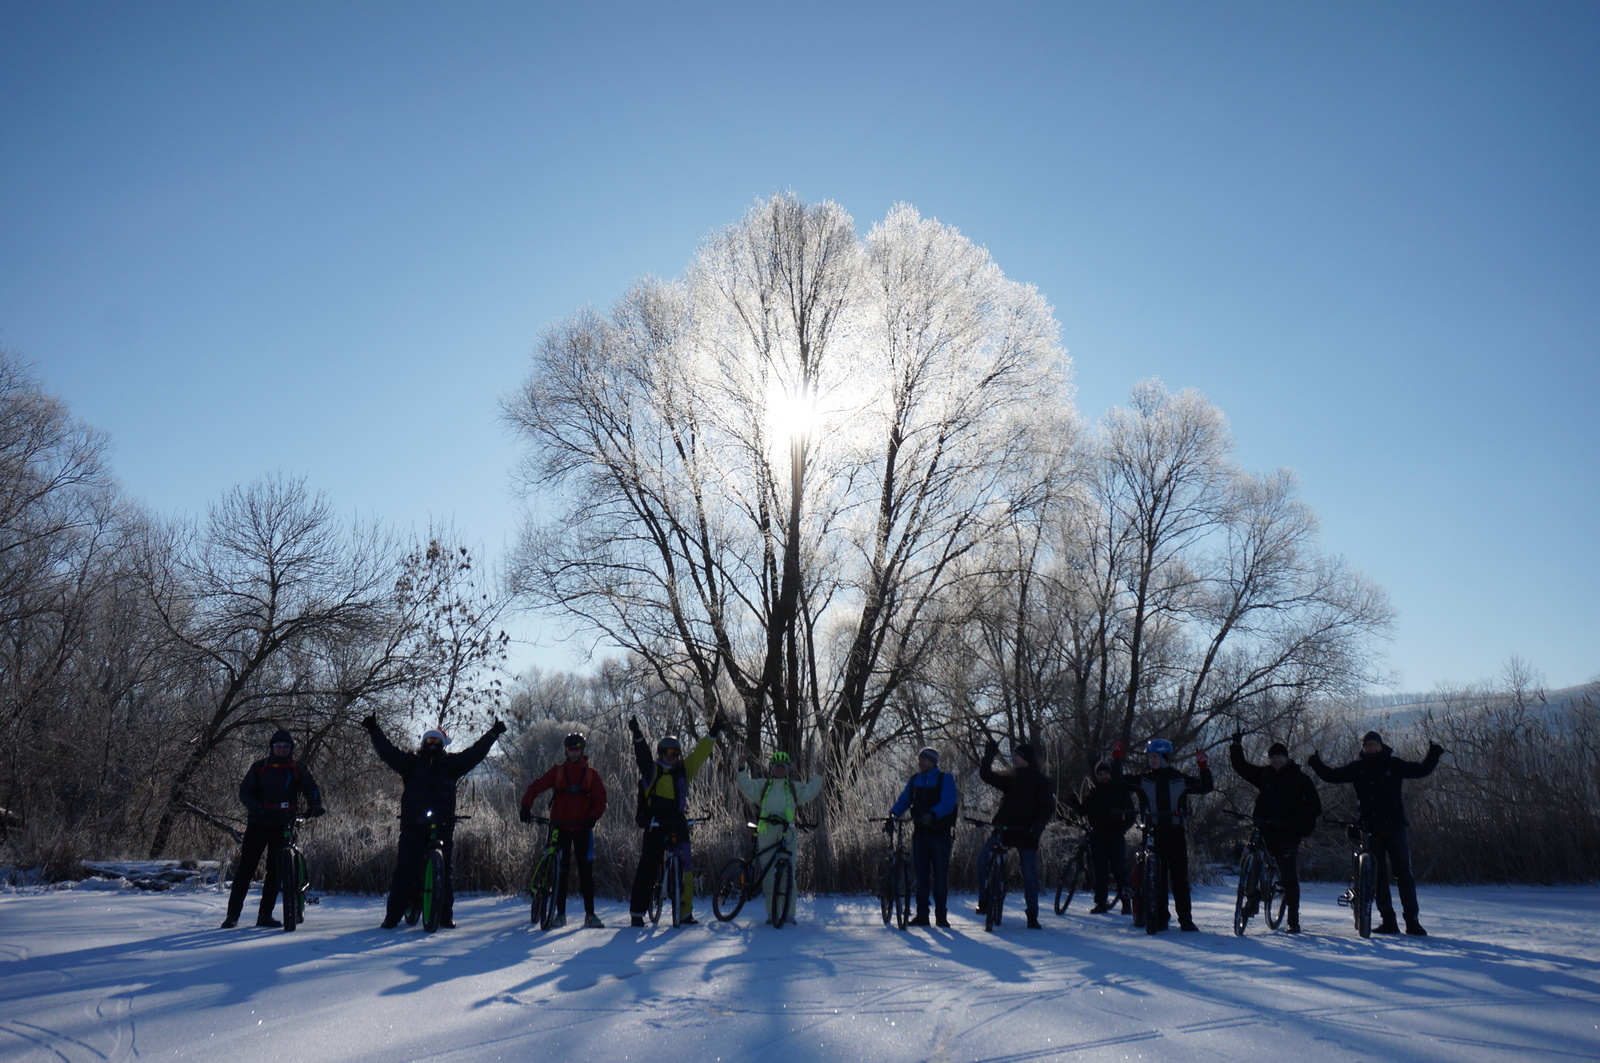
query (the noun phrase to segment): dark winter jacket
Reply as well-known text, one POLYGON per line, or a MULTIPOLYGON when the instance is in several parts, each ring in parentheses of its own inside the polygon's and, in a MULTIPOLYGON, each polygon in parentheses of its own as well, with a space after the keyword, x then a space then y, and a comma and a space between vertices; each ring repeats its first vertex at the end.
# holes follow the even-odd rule
POLYGON ((1377 754, 1363 754, 1357 759, 1341 767, 1329 767, 1315 752, 1308 760, 1308 764, 1324 782, 1354 784, 1361 820, 1374 830, 1390 829, 1407 825, 1401 788, 1405 780, 1425 777, 1435 769, 1443 752, 1437 744, 1431 744, 1423 762, 1410 762, 1395 756, 1392 749, 1385 744, 1377 754))
POLYGON ((1135 816, 1133 796, 1122 782, 1114 778, 1102 784, 1096 781, 1082 799, 1069 790, 1063 794, 1064 803, 1074 812, 1085 817, 1092 832, 1119 835, 1124 834, 1133 823, 1135 816))
POLYGON ((1198 776, 1189 775, 1169 766, 1124 776, 1121 769, 1121 759, 1115 759, 1112 764, 1114 781, 1121 780, 1122 784, 1139 798, 1141 810, 1151 817, 1152 824, 1157 828, 1181 827, 1187 818, 1189 796, 1210 793, 1213 788, 1213 775, 1208 767, 1202 768, 1198 776))
POLYGON ((991 820, 1002 829, 1002 842, 1008 846, 1029 849, 1038 848, 1040 836, 1055 810, 1055 789, 1053 781, 1029 764, 1006 771, 994 771, 991 757, 986 758, 979 771, 980 778, 1003 794, 1000 805, 991 820))
POLYGON ((1259 790, 1253 813, 1257 824, 1267 834, 1299 840, 1314 831, 1322 806, 1315 785, 1293 760, 1289 760, 1281 770, 1265 765, 1253 765, 1245 757, 1241 743, 1230 744, 1230 757, 1235 773, 1259 790))
POLYGON ((374 749, 380 758, 403 779, 403 788, 399 815, 405 824, 410 825, 426 822, 428 812, 447 823, 455 816, 457 782, 484 760, 498 736, 505 730, 503 725, 497 724, 463 752, 430 754, 403 751, 395 747, 376 725, 368 729, 374 749))
POLYGON ((248 824, 284 825, 300 812, 300 797, 304 797, 309 810, 318 815, 323 813, 323 804, 318 784, 307 767, 292 758, 277 759, 270 757, 254 762, 244 777, 239 788, 239 797, 246 810, 248 824))
POLYGON ((959 794, 953 775, 937 768, 919 773, 910 778, 900 797, 890 809, 890 815, 896 817, 910 813, 915 824, 914 831, 937 831, 948 834, 953 826, 959 802, 959 794))
POLYGON ((549 817, 556 827, 566 830, 588 829, 605 814, 608 795, 599 774, 588 763, 586 755, 574 761, 561 761, 527 787, 521 801, 522 808, 531 809, 537 797, 549 789, 553 791, 549 817))

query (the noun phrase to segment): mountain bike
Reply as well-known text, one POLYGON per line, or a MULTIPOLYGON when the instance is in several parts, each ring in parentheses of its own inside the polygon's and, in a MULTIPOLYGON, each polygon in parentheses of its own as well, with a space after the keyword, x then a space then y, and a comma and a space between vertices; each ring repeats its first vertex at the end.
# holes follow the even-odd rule
POLYGON ((307 861, 298 844, 298 828, 306 822, 306 817, 296 815, 284 825, 284 843, 279 853, 277 875, 283 909, 282 921, 285 932, 292 932, 303 921, 308 899, 309 879, 307 861))
MULTIPOLYGON (((757 822, 747 822, 746 826, 751 832, 750 852, 747 856, 730 862, 721 869, 712 899, 714 913, 719 921, 728 921, 734 918, 746 903, 761 893, 763 879, 770 872, 773 876, 772 900, 767 922, 775 928, 781 928, 790 911, 794 895, 793 854, 788 846, 785 816, 766 815, 760 818, 760 822, 779 827, 778 840, 764 849, 758 849, 757 822)), ((803 831, 814 829, 814 825, 796 822, 794 826, 803 831)))
POLYGON ((560 828, 556 827, 548 817, 532 816, 529 821, 546 825, 545 845, 531 872, 527 889, 532 899, 530 921, 538 925, 541 931, 549 931, 555 924, 558 913, 558 887, 566 875, 565 856, 560 847, 560 828))
POLYGON ((1260 910, 1263 914, 1270 929, 1275 929, 1281 925, 1287 908, 1287 896, 1282 884, 1277 863, 1265 844, 1261 831, 1261 824, 1252 816, 1226 808, 1224 813, 1251 825, 1251 834, 1240 857, 1239 875, 1233 921, 1234 933, 1242 937, 1249 921, 1260 910))
MULTIPOLYGON (((985 931, 990 932, 1002 922, 1003 907, 1007 889, 1006 861, 1009 847, 1002 844, 996 846, 991 855, 987 873, 980 884, 979 904, 985 919, 985 931)), ((991 829, 991 837, 998 837, 1003 829, 998 824, 969 817, 963 817, 970 824, 991 829)))
MULTIPOLYGON (((687 869, 683 865, 680 847, 687 838, 680 838, 675 829, 664 838, 664 852, 661 866, 651 897, 648 913, 652 925, 659 923, 664 906, 670 906, 670 926, 679 927, 682 921, 681 896, 684 874, 687 869)), ((702 818, 685 818, 685 828, 702 822, 702 818)), ((653 829, 659 827, 659 822, 652 817, 649 827, 653 829)))
POLYGON ((446 862, 444 828, 472 817, 465 816, 445 817, 437 816, 430 810, 423 815, 429 830, 428 849, 424 860, 421 884, 406 915, 407 923, 414 926, 420 919, 426 932, 435 933, 443 921, 443 909, 449 904, 451 887, 445 874, 446 862))
POLYGON ((1372 930, 1372 912, 1376 894, 1376 857, 1371 851, 1371 831, 1365 822, 1329 819, 1324 822, 1343 828, 1354 846, 1351 856, 1351 884, 1338 899, 1338 905, 1351 908, 1355 930, 1361 938, 1370 938, 1372 930))
POLYGON ((887 817, 883 820, 873 819, 866 821, 873 824, 882 822, 889 828, 892 838, 888 852, 880 869, 878 888, 883 924, 888 925, 893 921, 899 930, 907 929, 911 916, 912 868, 905 850, 904 829, 909 821, 898 817, 887 817))
POLYGON ((1153 820, 1148 814, 1140 814, 1141 841, 1133 856, 1130 878, 1131 882, 1133 925, 1137 928, 1144 928, 1147 934, 1156 934, 1160 928, 1153 917, 1153 907, 1161 885, 1163 871, 1160 855, 1156 852, 1153 820))

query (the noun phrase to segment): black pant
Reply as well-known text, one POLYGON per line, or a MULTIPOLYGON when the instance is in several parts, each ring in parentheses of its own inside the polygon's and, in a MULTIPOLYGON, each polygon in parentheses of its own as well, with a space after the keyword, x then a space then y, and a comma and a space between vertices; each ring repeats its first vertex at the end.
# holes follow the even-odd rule
POLYGON ((1376 829, 1371 832, 1371 847, 1375 856, 1376 888, 1376 904, 1384 921, 1392 924, 1396 919, 1389 882, 1391 873, 1397 885, 1404 916, 1408 922, 1417 921, 1419 911, 1415 879, 1412 871, 1407 828, 1403 825, 1376 829))
POLYGON ((1158 927, 1169 923, 1168 892, 1170 883, 1172 905, 1181 923, 1191 921, 1191 896, 1188 872, 1188 856, 1185 830, 1180 824, 1155 827, 1154 847, 1161 863, 1161 875, 1156 885, 1157 896, 1151 899, 1149 918, 1154 918, 1158 927))
POLYGON ((1263 829, 1263 841, 1277 865, 1284 892, 1288 923, 1298 924, 1300 901, 1300 884, 1298 876, 1297 860, 1298 846, 1301 840, 1298 834, 1285 835, 1263 829))
POLYGON ((228 919, 238 919, 264 850, 267 856, 259 914, 263 918, 271 917, 279 892, 279 863, 284 844, 285 827, 281 824, 252 823, 246 826, 227 907, 228 919))
MULTIPOLYGON (((430 849, 428 825, 405 823, 400 830, 396 858, 387 904, 387 919, 392 922, 402 918, 421 891, 424 860, 430 849)), ((437 884, 441 919, 445 922, 453 922, 453 827, 445 826, 438 829, 443 848, 443 881, 437 884)))
POLYGON ((932 902, 936 916, 943 919, 947 914, 948 878, 953 839, 950 830, 914 830, 912 841, 912 860, 919 917, 928 915, 931 889, 932 902))
POLYGON ((1124 832, 1114 830, 1090 831, 1089 841, 1095 903, 1098 907, 1108 904, 1110 881, 1113 875, 1119 891, 1124 890, 1127 880, 1127 871, 1124 832))
MULTIPOLYGON (((557 840, 558 851, 565 854, 565 865, 576 867, 580 890, 584 903, 586 914, 594 915, 594 891, 593 870, 594 846, 592 830, 570 830, 562 829, 557 840)), ((556 886, 557 907, 560 914, 565 915, 568 886, 568 875, 563 872, 556 886)))
POLYGON ((692 910, 692 888, 691 853, 687 825, 678 828, 657 826, 644 830, 640 858, 631 892, 630 905, 631 914, 643 914, 648 911, 655 884, 663 862, 669 837, 683 839, 675 843, 678 847, 685 880, 680 892, 681 903, 680 911, 686 914, 692 910))

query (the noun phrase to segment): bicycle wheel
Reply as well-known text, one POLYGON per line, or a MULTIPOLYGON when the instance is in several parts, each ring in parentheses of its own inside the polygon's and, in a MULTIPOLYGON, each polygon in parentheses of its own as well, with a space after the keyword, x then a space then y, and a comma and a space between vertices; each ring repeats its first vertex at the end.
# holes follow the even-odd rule
POLYGON ((1147 922, 1148 908, 1148 899, 1145 889, 1146 867, 1149 857, 1147 851, 1141 848, 1134 855, 1128 887, 1132 912, 1132 925, 1137 928, 1143 928, 1147 922))
POLYGON ((540 931, 548 931, 553 927, 558 911, 557 897, 560 878, 564 870, 559 853, 547 855, 541 859, 539 867, 535 872, 536 888, 532 903, 531 918, 539 927, 540 931))
POLYGON ((1064 864, 1054 903, 1054 910, 1057 915, 1063 915, 1082 885, 1085 874, 1083 857, 1081 853, 1076 853, 1064 864))
POLYGON ((1248 849, 1241 860, 1233 919, 1233 928, 1236 936, 1243 936, 1251 915, 1251 905, 1253 901, 1259 904, 1261 867, 1260 855, 1248 849))
POLYGON ((782 928, 789 916, 793 901, 794 885, 792 864, 785 860, 776 860, 770 872, 774 875, 771 907, 768 916, 768 922, 775 928, 782 928))
POLYGON ((676 853, 671 853, 663 860, 659 890, 661 899, 660 904, 663 909, 670 908, 669 922, 672 927, 678 927, 681 923, 681 903, 682 871, 680 859, 676 853))
POLYGON ((443 883, 443 855, 437 850, 432 850, 427 855, 424 866, 421 916, 424 930, 429 933, 436 932, 442 919, 443 883))
POLYGON ((746 895, 747 870, 744 860, 733 860, 724 865, 718 877, 717 884, 712 897, 713 912, 719 921, 729 921, 736 917, 744 904, 746 895))
POLYGON ((296 903, 298 889, 293 846, 286 846, 279 852, 277 877, 282 904, 282 915, 283 929, 287 932, 293 931, 298 924, 300 912, 296 903))
POLYGON ((1356 894, 1353 905, 1355 924, 1358 935, 1363 938, 1370 938, 1372 930, 1372 912, 1375 895, 1376 880, 1375 863, 1373 856, 1369 853, 1363 853, 1358 857, 1356 883, 1356 894))
POLYGON ((991 861, 983 892, 985 916, 985 931, 990 932, 1001 923, 1005 891, 1005 872, 1003 856, 997 853, 991 861))
POLYGON ((1163 928, 1155 909, 1162 883, 1162 861, 1158 854, 1152 852, 1147 856, 1143 886, 1146 897, 1146 916, 1144 928, 1147 934, 1154 934, 1163 928))
POLYGON ((547 896, 554 891, 551 870, 551 855, 545 852, 537 859, 529 877, 526 889, 531 899, 530 922, 539 925, 547 896))
POLYGON ((668 861, 664 856, 662 864, 651 892, 647 914, 652 925, 658 924, 663 909, 664 899, 663 891, 668 861))
POLYGON ((896 863, 892 853, 880 868, 878 888, 882 920, 884 925, 889 925, 895 916, 896 889, 895 891, 896 863))
POLYGON ((1275 862, 1268 860, 1264 868, 1262 895, 1262 904, 1266 921, 1269 927, 1275 930, 1282 925, 1287 909, 1287 895, 1275 862))
POLYGON ((895 918, 898 929, 905 930, 909 924, 911 917, 911 904, 912 874, 908 861, 903 857, 897 857, 895 864, 895 870, 892 876, 892 887, 894 898, 895 918))

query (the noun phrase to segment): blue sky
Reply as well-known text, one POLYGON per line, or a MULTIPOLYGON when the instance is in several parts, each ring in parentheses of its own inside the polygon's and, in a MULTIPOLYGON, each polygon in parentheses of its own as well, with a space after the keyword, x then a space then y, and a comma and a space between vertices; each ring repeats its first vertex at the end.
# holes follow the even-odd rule
MULTIPOLYGON (((1559 687, 1600 676, 1597 533, 1600 522, 1600 5, 1573 3, 626 4, 12 3, 0 8, 0 343, 33 359, 49 387, 114 438, 114 465, 129 492, 162 513, 199 513, 230 486, 278 470, 305 475, 342 509, 411 527, 441 517, 497 554, 517 525, 508 472, 518 450, 496 418, 496 401, 521 379, 540 330, 583 304, 606 305, 640 274, 679 275, 703 238, 776 190, 842 203, 864 230, 903 200, 985 244, 1008 276, 1036 284, 1057 309, 1083 415, 1094 419, 1144 376, 1201 390, 1229 416, 1245 465, 1295 468, 1324 525, 1324 544, 1386 586, 1401 615, 1388 658, 1406 691, 1490 677, 1515 653, 1559 687)), ((522 660, 566 666, 552 627, 529 618, 522 660)))

